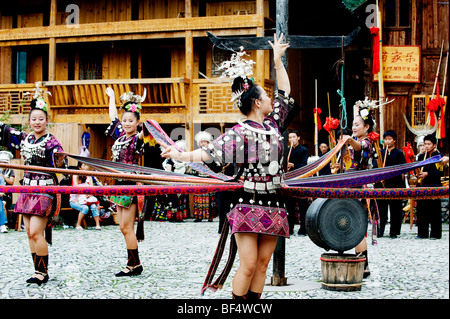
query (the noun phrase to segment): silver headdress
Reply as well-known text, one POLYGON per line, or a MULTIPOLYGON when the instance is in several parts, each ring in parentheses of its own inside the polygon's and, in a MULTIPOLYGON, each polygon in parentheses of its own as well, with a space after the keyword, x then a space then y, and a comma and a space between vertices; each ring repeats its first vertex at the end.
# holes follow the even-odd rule
MULTIPOLYGON (((256 63, 252 60, 246 60, 241 58, 246 55, 247 55, 242 46, 241 45, 240 51, 232 54, 230 61, 224 61, 218 68, 219 70, 223 70, 222 74, 220 77, 221 79, 225 79, 229 82, 233 82, 235 78, 240 77, 245 81, 249 76, 253 74, 253 68, 256 63)), ((230 102, 233 102, 234 109, 241 105, 240 99, 242 95, 248 88, 245 87, 246 83, 243 84, 243 89, 232 93, 232 97, 230 102)))
POLYGON ((22 95, 24 96, 33 94, 32 97, 33 100, 36 100, 36 103, 30 108, 33 109, 39 109, 45 112, 49 111, 48 110, 48 104, 45 100, 45 95, 50 95, 51 97, 51 92, 48 91, 41 88, 40 89, 41 82, 39 81, 35 83, 34 95, 32 92, 26 92, 22 95))
POLYGON ((35 82, 35 86, 36 86, 34 90, 34 94, 31 92, 26 92, 22 95, 25 95, 23 96, 33 94, 32 98, 35 99, 40 98, 44 98, 46 94, 51 96, 51 92, 47 90, 40 88, 41 82, 39 81, 37 82, 35 82))
MULTIPOLYGON (((370 112, 384 105, 386 105, 394 101, 394 99, 390 101, 387 100, 387 98, 384 102, 377 100, 369 100, 367 96, 363 101, 359 101, 355 102, 354 109, 354 116, 359 115, 365 120, 367 120, 370 114, 370 112)), ((376 123, 373 119, 374 127, 376 127, 376 123)))
POLYGON ((135 94, 132 92, 124 93, 120 96, 120 100, 124 103, 131 101, 132 102, 139 104, 143 102, 145 100, 146 96, 146 90, 144 87, 144 93, 142 97, 139 95, 135 94))
POLYGON ((423 125, 417 125, 413 128, 408 121, 405 114, 403 112, 403 117, 406 125, 409 130, 416 136, 414 141, 419 145, 421 141, 423 145, 423 138, 427 135, 432 134, 437 130, 438 126, 438 121, 435 113, 433 111, 433 114, 435 118, 435 126, 427 125, 429 124, 423 125))

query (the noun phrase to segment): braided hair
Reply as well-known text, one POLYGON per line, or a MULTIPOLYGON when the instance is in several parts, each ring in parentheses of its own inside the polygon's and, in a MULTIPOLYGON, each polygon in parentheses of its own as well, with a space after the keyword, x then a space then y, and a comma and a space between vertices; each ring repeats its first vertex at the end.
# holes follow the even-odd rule
POLYGON ((31 99, 30 105, 30 109, 29 116, 31 116, 31 113, 35 110, 39 110, 45 113, 46 118, 48 118, 48 105, 43 98, 39 97, 32 100, 31 99))
POLYGON ((232 92, 236 94, 242 93, 240 97, 239 109, 244 115, 248 115, 251 112, 253 104, 255 100, 261 98, 261 91, 258 85, 253 83, 252 79, 247 78, 243 78, 239 76, 234 79, 232 86, 232 92))

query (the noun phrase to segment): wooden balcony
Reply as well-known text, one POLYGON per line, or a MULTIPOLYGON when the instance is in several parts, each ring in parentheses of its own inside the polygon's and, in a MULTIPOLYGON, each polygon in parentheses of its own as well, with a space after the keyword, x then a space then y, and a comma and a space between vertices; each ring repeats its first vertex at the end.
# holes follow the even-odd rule
MULTIPOLYGON (((231 93, 230 83, 212 83, 202 79, 194 80, 190 88, 192 96, 192 105, 188 104, 186 94, 189 84, 185 78, 161 78, 159 79, 102 80, 56 81, 42 82, 42 88, 51 92, 51 96, 47 96, 50 107, 51 122, 57 123, 106 124, 110 122, 108 112, 109 98, 105 93, 106 87, 111 86, 116 94, 116 103, 118 107, 122 104, 119 98, 121 94, 131 91, 141 95, 147 89, 147 96, 142 106, 142 119, 151 118, 161 123, 184 124, 188 113, 192 116, 194 123, 235 123, 242 115, 239 110, 234 109, 230 101, 231 93)), ((23 94, 34 89, 34 84, 25 84, 20 85, 10 84, 0 86, 0 115, 8 111, 10 115, 9 124, 27 124, 28 106, 32 96, 23 94)), ((273 97, 274 82, 270 80, 264 80, 264 87, 270 97, 273 97)))
MULTIPOLYGON (((42 83, 44 89, 51 92, 51 96, 47 96, 50 106, 51 120, 56 123, 76 122, 86 124, 100 124, 109 123, 108 107, 109 99, 105 93, 106 87, 111 86, 116 93, 116 105, 118 106, 122 104, 119 98, 121 94, 131 91, 141 95, 147 89, 147 96, 145 101, 142 105, 143 109, 142 114, 146 117, 148 113, 165 122, 183 123, 186 108, 185 91, 185 78, 166 78, 164 79, 141 79, 117 80, 48 81, 42 83)), ((34 90, 34 84, 26 84, 22 85, 0 85, 0 112, 4 113, 9 110, 12 124, 20 124, 24 123, 23 114, 28 114, 28 107, 31 96, 23 93, 34 90)))
POLYGON ((122 103, 119 98, 121 94, 131 91, 142 96, 145 88, 147 91, 147 96, 142 106, 143 107, 142 114, 144 118, 152 114, 160 119, 169 114, 170 121, 178 122, 182 122, 186 106, 185 95, 185 78, 161 78, 159 79, 140 79, 118 80, 94 80, 64 81, 42 82, 53 94, 49 99, 52 111, 53 119, 57 123, 66 122, 76 122, 96 124, 109 122, 108 110, 109 98, 105 93, 106 87, 111 86, 116 94, 116 105, 120 106, 122 103))
MULTIPOLYGON (((230 102, 231 96, 231 83, 212 83, 206 80, 199 79, 194 81, 193 90, 193 106, 194 122, 201 123, 235 123, 238 119, 243 117, 242 113, 237 109, 232 108, 234 103, 230 102)), ((274 81, 265 79, 264 84, 264 88, 270 97, 273 98, 274 86, 274 81)))
POLYGON ((13 124, 27 124, 27 118, 23 115, 28 113, 29 109, 29 103, 33 97, 30 95, 26 95, 25 92, 31 92, 35 88, 35 84, 9 84, 5 85, 0 85, 0 117, 6 113, 8 113, 8 123, 13 124))
POLYGON ((249 34, 256 34, 256 29, 264 27, 264 19, 262 15, 258 14, 251 15, 218 16, 212 17, 202 17, 159 19, 131 21, 105 22, 71 25, 61 25, 45 26, 10 29, 0 29, 0 46, 5 46, 29 44, 49 43, 49 39, 54 38, 56 43, 123 40, 134 39, 164 38, 171 37, 185 37, 185 31, 192 31, 194 37, 206 37, 205 30, 212 30, 216 35, 249 34))

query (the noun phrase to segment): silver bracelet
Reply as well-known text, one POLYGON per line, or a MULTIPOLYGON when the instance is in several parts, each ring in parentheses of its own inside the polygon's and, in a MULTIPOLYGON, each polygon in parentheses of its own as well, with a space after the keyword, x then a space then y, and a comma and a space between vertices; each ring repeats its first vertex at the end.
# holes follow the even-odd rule
POLYGON ((275 70, 280 69, 284 67, 284 64, 282 64, 282 65, 278 67, 274 66, 274 68, 275 70))

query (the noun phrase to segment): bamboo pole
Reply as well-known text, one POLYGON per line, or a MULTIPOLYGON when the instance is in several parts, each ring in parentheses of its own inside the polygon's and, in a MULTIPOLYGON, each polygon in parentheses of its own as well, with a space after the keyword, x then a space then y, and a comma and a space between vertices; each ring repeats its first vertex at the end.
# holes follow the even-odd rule
MULTIPOLYGON (((286 244, 285 237, 278 237, 276 246, 273 255, 273 273, 271 279, 271 285, 276 286, 283 286, 287 285, 287 279, 285 275, 285 256, 286 244)), ((287 40, 288 35, 289 0, 276 0, 276 33, 278 38, 282 32, 287 40)), ((286 52, 282 58, 282 61, 286 69, 288 65, 288 52, 286 52)))
MULTIPOLYGON (((442 128, 441 127, 442 123, 441 119, 444 115, 445 118, 445 114, 447 101, 445 101, 445 102, 441 109, 440 115, 438 121, 439 124, 438 127, 436 134, 437 139, 442 139, 441 132, 442 128)), ((449 52, 449 47, 447 50, 446 63, 444 71, 444 79, 442 89, 442 93, 441 97, 445 99, 445 89, 447 73, 448 64, 449 52)))
POLYGON ((442 42, 440 54, 440 57, 436 73, 435 78, 432 94, 431 100, 432 98, 433 100, 436 90, 436 88, 439 75, 443 52, 444 40, 442 42))
MULTIPOLYGON (((378 0, 376 1, 377 13, 377 21, 379 36, 379 59, 380 69, 378 75, 379 98, 380 104, 381 104, 384 99, 384 84, 383 73, 382 50, 382 25, 381 12, 379 8, 378 0)), ((380 143, 381 141, 381 137, 383 136, 384 132, 384 114, 383 107, 381 106, 379 107, 380 123, 380 143)))
POLYGON ((314 138, 315 152, 315 156, 318 156, 318 114, 317 110, 318 106, 317 95, 317 79, 315 79, 315 103, 314 122, 315 127, 314 132, 314 138))

